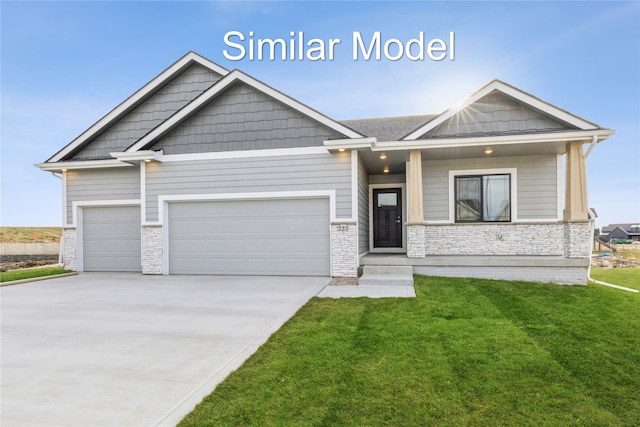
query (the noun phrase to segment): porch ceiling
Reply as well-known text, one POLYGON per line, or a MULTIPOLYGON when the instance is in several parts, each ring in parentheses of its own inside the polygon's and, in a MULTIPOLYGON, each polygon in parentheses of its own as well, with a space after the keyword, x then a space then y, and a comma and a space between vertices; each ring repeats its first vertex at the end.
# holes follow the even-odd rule
MULTIPOLYGON (((564 154, 566 150, 566 142, 562 141, 552 142, 519 143, 507 144, 503 143, 493 144, 489 143, 475 146, 457 147, 429 147, 420 149, 423 160, 438 160, 516 156, 554 154, 564 154), (486 149, 490 149, 491 153, 485 153, 486 149)), ((389 174, 401 174, 406 173, 406 163, 409 159, 409 149, 394 149, 390 146, 386 151, 379 147, 373 147, 374 152, 369 148, 359 148, 359 155, 366 167, 369 174, 386 174, 384 170, 385 166, 389 168, 389 174), (386 155, 386 159, 381 159, 381 155, 386 155)))

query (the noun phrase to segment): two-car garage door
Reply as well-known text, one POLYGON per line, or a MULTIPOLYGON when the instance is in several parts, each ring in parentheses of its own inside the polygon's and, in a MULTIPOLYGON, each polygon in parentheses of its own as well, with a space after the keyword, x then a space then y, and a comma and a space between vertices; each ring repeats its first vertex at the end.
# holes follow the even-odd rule
POLYGON ((325 276, 329 274, 329 198, 308 198, 304 199, 232 200, 175 202, 169 203, 168 224, 169 274, 281 275, 312 275, 325 276))

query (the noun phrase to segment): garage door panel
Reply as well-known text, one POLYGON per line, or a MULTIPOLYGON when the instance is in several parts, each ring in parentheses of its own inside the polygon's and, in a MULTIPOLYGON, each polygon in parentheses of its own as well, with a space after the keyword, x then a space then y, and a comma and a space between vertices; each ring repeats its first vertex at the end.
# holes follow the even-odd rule
POLYGON ((169 252, 170 274, 243 274, 266 275, 329 275, 329 199, 279 199, 275 200, 210 201, 170 203, 169 208, 169 252))
POLYGON ((124 271, 137 272, 141 271, 141 247, 140 206, 110 206, 106 207, 82 207, 83 271, 124 271))

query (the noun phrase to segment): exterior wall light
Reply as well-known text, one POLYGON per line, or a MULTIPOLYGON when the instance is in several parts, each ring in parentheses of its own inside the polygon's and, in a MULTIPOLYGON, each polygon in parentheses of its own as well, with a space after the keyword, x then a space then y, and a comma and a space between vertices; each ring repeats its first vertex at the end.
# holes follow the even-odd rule
POLYGON ((385 167, 383 170, 384 173, 389 173, 389 168, 390 167, 386 166, 385 167))
POLYGON ((491 147, 487 147, 486 149, 485 147, 484 153, 487 154, 491 154, 493 151, 491 147))

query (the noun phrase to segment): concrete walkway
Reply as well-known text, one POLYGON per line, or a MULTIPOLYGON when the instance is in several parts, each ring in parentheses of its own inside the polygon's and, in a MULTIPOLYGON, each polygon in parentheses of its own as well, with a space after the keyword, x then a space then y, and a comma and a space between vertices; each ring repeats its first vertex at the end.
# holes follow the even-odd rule
POLYGON ((326 286, 318 295, 318 297, 325 298, 357 298, 361 297, 376 298, 405 298, 416 297, 415 291, 413 286, 326 286))
POLYGON ((125 426, 174 425, 233 370, 237 368, 275 331, 328 282, 328 278, 272 277, 167 276, 145 276, 138 274, 84 273, 80 275, 1 288, 1 405, 2 411, 0 423, 3 427, 18 426, 125 426))

